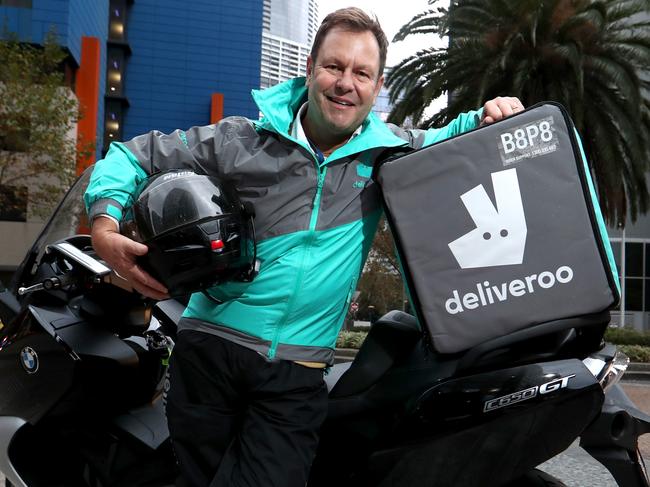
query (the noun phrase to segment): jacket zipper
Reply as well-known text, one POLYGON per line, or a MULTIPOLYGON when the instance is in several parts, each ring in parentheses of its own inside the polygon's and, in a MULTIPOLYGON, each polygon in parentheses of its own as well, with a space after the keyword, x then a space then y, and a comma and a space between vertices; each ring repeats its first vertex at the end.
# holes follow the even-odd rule
POLYGON ((338 323, 345 319, 349 310, 350 303, 354 292, 356 289, 356 280, 353 278, 350 284, 348 292, 343 308, 338 317, 337 322, 338 323))
POLYGON ((320 208, 321 197, 327 171, 327 167, 323 165, 324 157, 320 151, 316 152, 317 159, 315 162, 317 173, 316 193, 312 202, 312 212, 309 225, 309 235, 304 250, 301 262, 293 291, 287 303, 285 315, 282 321, 276 328, 274 336, 268 354, 268 358, 274 358, 277 350, 280 331, 284 326, 293 307, 294 302, 302 283, 305 265, 305 261, 310 254, 311 248, 316 235, 315 229, 317 224, 318 215, 320 208))

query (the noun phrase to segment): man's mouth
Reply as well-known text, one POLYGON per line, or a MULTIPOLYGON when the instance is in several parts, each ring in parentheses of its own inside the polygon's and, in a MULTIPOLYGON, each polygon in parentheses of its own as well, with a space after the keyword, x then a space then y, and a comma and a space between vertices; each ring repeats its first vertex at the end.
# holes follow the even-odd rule
POLYGON ((354 104, 345 100, 344 100, 337 98, 326 96, 328 100, 336 104, 343 106, 354 106, 354 104))

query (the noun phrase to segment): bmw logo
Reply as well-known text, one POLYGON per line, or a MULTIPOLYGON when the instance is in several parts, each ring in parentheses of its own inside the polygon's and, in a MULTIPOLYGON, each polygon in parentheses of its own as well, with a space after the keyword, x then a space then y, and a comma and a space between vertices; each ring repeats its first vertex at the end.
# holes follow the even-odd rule
POLYGON ((34 349, 30 347, 24 347, 20 354, 21 362, 23 367, 28 374, 33 374, 37 372, 39 367, 39 363, 38 356, 34 349))

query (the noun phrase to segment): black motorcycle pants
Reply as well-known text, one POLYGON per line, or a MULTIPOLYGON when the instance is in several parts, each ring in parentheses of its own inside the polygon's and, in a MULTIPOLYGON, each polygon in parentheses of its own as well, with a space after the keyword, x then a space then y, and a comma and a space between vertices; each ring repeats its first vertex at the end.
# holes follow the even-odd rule
POLYGON ((166 409, 172 442, 180 470, 178 487, 305 487, 317 446, 319 429, 326 416, 327 392, 323 379, 323 370, 310 368, 288 361, 270 360, 256 352, 216 336, 196 331, 184 330, 179 333, 170 364, 166 409))

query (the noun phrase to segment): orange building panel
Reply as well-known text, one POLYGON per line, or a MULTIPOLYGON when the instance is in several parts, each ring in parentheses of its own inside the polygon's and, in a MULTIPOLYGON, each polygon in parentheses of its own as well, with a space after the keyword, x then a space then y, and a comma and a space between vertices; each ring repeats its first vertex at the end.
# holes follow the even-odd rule
POLYGON ((78 152, 77 163, 77 174, 81 174, 83 170, 95 162, 95 157, 97 141, 100 71, 101 48, 99 39, 94 37, 82 37, 80 66, 76 76, 76 93, 79 103, 81 117, 78 124, 77 147, 78 152))
POLYGON ((219 122, 223 117, 223 101, 224 97, 222 93, 213 93, 211 97, 211 112, 210 123, 213 124, 219 122))

